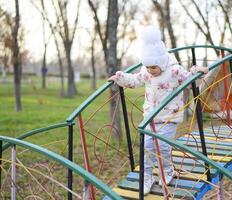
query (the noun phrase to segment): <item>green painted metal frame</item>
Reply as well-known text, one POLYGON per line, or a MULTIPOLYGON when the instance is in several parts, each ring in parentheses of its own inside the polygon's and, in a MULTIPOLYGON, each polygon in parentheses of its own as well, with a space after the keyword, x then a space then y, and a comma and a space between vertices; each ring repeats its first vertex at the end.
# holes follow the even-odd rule
MULTIPOLYGON (((45 127, 32 130, 25 133, 17 137, 16 138, 16 139, 20 139, 21 140, 36 134, 38 133, 42 133, 49 130, 65 127, 66 127, 70 125, 66 122, 61 122, 63 123, 59 123, 55 124, 45 127)), ((3 151, 7 149, 7 148, 11 146, 11 144, 5 144, 2 149, 3 151)))
POLYGON ((205 156, 201 153, 195 150, 194 150, 188 146, 176 141, 166 137, 159 134, 155 134, 148 130, 140 129, 139 128, 139 132, 142 134, 146 134, 159 139, 163 141, 164 141, 172 146, 176 147, 182 150, 184 150, 189 153, 200 159, 208 164, 219 171, 220 172, 226 176, 230 179, 232 180, 232 174, 230 170, 228 170, 215 162, 211 160, 205 156))
POLYGON ((224 47, 211 45, 192 45, 190 46, 182 47, 174 48, 169 50, 169 53, 175 53, 175 52, 189 49, 204 48, 208 48, 222 50, 228 51, 228 52, 232 53, 232 49, 224 47))
POLYGON ((12 145, 17 145, 41 154, 42 155, 57 162, 67 168, 71 170, 75 173, 79 175, 89 182, 96 186, 96 187, 107 195, 111 198, 116 200, 120 200, 124 199, 122 198, 109 188, 108 186, 98 179, 92 174, 88 172, 81 167, 65 158, 51 151, 44 148, 28 142, 13 138, 2 136, 0 136, 0 141, 6 142, 11 144, 12 145))
MULTIPOLYGON (((138 128, 143 129, 148 125, 152 118, 154 118, 168 103, 172 100, 181 92, 186 88, 193 82, 203 75, 203 73, 201 72, 199 72, 191 78, 187 80, 181 85, 173 92, 164 99, 162 103, 157 106, 154 110, 150 112, 144 120, 139 124, 138 128)), ((226 61, 231 60, 232 58, 232 54, 220 59, 213 63, 214 64, 209 65, 209 71, 215 68, 219 65, 226 61)))
MULTIPOLYGON (((73 113, 66 119, 67 123, 72 123, 76 116, 80 113, 93 101, 101 94, 110 87, 113 83, 112 81, 107 83, 106 83, 97 90, 84 101, 79 107, 75 109, 73 113)), ((195 48, 209 48, 223 50, 227 51, 231 53, 232 53, 232 49, 227 48, 218 46, 202 45, 191 45, 193 46, 188 46, 184 47, 176 48, 169 50, 169 53, 173 53, 179 51, 195 48)), ((133 71, 139 67, 140 67, 143 65, 140 63, 133 65, 125 70, 124 71, 124 72, 129 73, 133 71)))
MULTIPOLYGON (((74 119, 93 101, 101 94, 109 88, 113 83, 113 82, 106 83, 91 95, 77 108, 71 114, 66 120, 66 122, 56 124, 46 127, 37 129, 27 132, 20 136, 15 139, 5 139, 8 137, 0 137, 0 139, 10 143, 3 145, 3 151, 13 144, 13 140, 17 140, 17 142, 30 136, 47 131, 53 129, 64 127, 74 124, 74 119)), ((189 80, 187 80, 184 84, 177 88, 177 90, 171 94, 155 109, 140 123, 138 127, 140 131, 146 134, 143 129, 145 128, 152 118, 156 116, 162 108, 166 105, 177 95, 191 83, 200 77, 203 73, 198 73, 189 80)), ((172 53, 179 51, 190 49, 203 48, 209 48, 228 51, 228 52, 232 53, 232 49, 227 48, 218 46, 200 45, 194 45, 190 46, 171 49, 169 52, 172 53)), ((210 160, 206 161, 207 158, 204 157, 199 153, 191 149, 190 153, 203 160, 219 170, 223 173, 223 168, 218 165, 214 162, 210 160)), ((209 66, 209 70, 211 70, 219 65, 225 61, 232 60, 232 55, 228 55, 209 66)), ((185 150, 188 150, 189 148, 182 144, 177 143, 176 141, 172 141, 168 140, 167 142, 170 142, 171 145, 176 146, 185 150)), ((131 66, 123 72, 129 73, 143 65, 140 63, 131 66)), ((165 141, 166 139, 161 137, 160 135, 154 135, 158 138, 165 141)), ((67 160, 69 163, 68 165, 72 164, 75 165, 75 164, 67 160)), ((50 158, 56 160, 55 157, 51 156, 50 158)), ((62 164, 68 167, 64 163, 60 163, 62 164)), ((28 143, 26 142, 20 141, 23 143, 28 143)), ((76 169, 73 171, 77 173, 76 169)), ((92 183, 90 179, 87 180, 92 183)), ((32 146, 31 149, 35 150, 32 146)), ((17 145, 21 145, 18 142, 17 145)), ((63 156, 62 159, 66 159, 63 156)), ((67 167, 71 170, 72 168, 67 167)), ((52 151, 51 153, 55 154, 52 151)), ((32 145, 34 144, 29 144, 32 145)))
MULTIPOLYGON (((71 114, 67 119, 67 123, 72 123, 77 116, 93 101, 101 94, 110 87, 113 83, 112 81, 106 83, 98 89, 91 95, 72 113, 71 114)), ((139 67, 143 65, 140 63, 138 64, 132 65, 132 66, 128 68, 123 72, 129 73, 133 71, 139 67)))

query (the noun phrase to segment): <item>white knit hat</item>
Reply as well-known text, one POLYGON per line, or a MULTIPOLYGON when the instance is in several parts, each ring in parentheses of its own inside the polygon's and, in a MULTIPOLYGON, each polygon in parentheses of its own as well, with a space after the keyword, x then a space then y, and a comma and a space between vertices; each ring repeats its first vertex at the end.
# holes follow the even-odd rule
POLYGON ((144 66, 152 66, 157 65, 160 67, 162 71, 165 71, 167 67, 169 58, 169 55, 165 46, 165 45, 161 39, 161 34, 159 30, 156 27, 152 26, 146 26, 141 29, 141 38, 142 42, 141 47, 141 61, 144 66))

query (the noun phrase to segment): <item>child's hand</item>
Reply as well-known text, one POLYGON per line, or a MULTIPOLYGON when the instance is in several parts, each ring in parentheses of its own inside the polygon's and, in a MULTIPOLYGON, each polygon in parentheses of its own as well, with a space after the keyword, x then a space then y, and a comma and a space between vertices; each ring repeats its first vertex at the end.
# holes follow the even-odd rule
POLYGON ((114 83, 116 79, 116 75, 114 75, 110 77, 109 76, 108 81, 113 81, 114 83))
POLYGON ((204 72, 202 73, 207 74, 208 72, 208 68, 206 67, 200 66, 196 66, 196 71, 200 72, 204 72))

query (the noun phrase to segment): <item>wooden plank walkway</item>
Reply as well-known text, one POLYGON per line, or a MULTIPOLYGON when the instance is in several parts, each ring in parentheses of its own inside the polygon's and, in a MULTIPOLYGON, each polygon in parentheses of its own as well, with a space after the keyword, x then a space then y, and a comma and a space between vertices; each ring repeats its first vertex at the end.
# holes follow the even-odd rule
MULTIPOLYGON (((168 190, 172 197, 171 199, 201 199, 210 188, 207 182, 206 171, 204 166, 204 162, 193 157, 192 155, 184 153, 176 149, 172 150, 172 156, 173 164, 177 172, 177 176, 174 178, 168 187, 168 190)), ((224 126, 222 127, 214 127, 216 135, 219 129, 220 131, 219 137, 217 138, 211 128, 211 127, 203 129, 205 133, 206 145, 209 158, 219 163, 232 171, 232 130, 228 127, 224 126)), ((124 180, 121 180, 118 184, 113 190, 121 196, 126 199, 139 199, 139 166, 137 166, 134 171, 129 173, 124 180)), ((201 152, 201 146, 199 134, 196 130, 190 133, 194 136, 194 138, 188 135, 184 135, 176 140, 192 148, 201 152)), ((159 200, 163 199, 163 192, 161 186, 158 185, 158 179, 157 168, 154 168, 153 173, 156 179, 156 183, 153 186, 150 194, 147 195, 143 198, 146 200, 159 200)), ((211 174, 213 183, 217 183, 219 179, 219 175, 216 169, 210 169, 211 174)), ((104 200, 108 200, 109 198, 105 196, 104 200)))

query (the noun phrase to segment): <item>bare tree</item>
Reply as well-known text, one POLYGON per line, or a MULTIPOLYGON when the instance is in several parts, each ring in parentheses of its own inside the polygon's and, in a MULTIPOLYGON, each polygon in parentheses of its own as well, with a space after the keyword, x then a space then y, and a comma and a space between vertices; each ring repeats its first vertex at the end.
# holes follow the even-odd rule
MULTIPOLYGON (((158 15, 160 19, 159 18, 159 22, 163 36, 164 42, 165 40, 165 36, 164 32, 166 28, 167 29, 171 43, 171 47, 174 48, 178 47, 177 46, 177 40, 174 34, 173 23, 173 22, 171 19, 171 15, 170 4, 171 4, 170 0, 167 0, 159 2, 156 0, 152 0, 153 3, 155 7, 158 12, 159 15, 158 15)), ((180 58, 178 52, 175 52, 175 55, 178 61, 180 62, 180 58)))
MULTIPOLYGON (((102 27, 98 15, 97 11, 98 9, 99 3, 97 2, 94 4, 92 0, 88 0, 89 5, 94 15, 94 19, 96 26, 97 31, 102 45, 102 49, 103 49, 107 73, 109 76, 113 75, 118 69, 119 71, 117 60, 117 31, 119 15, 118 10, 118 1, 116 0, 109 0, 108 3, 108 10, 106 22, 106 25, 102 27)), ((121 141, 122 139, 122 134, 120 122, 120 117, 119 106, 117 106, 117 100, 115 97, 113 100, 112 98, 110 109, 111 115, 114 120, 114 126, 118 131, 119 135, 117 135, 113 130, 113 134, 119 138, 121 141)), ((114 85, 111 88, 111 95, 115 95, 118 91, 118 87, 114 85)))
POLYGON ((229 12, 232 12, 231 9, 232 4, 230 0, 225 0, 224 3, 220 0, 217 0, 218 3, 224 15, 224 27, 222 32, 221 30, 221 35, 220 44, 224 44, 226 26, 228 26, 230 33, 231 35, 232 33, 232 28, 230 19, 229 15, 232 14, 229 12))
MULTIPOLYGON (((42 75, 42 88, 46 88, 46 76, 47 72, 46 57, 48 42, 46 42, 46 38, 45 23, 45 18, 43 14, 43 41, 44 47, 43 60, 41 69, 42 75)), ((44 2, 45 1, 41 0, 42 8, 44 13, 45 8, 44 6, 44 2)))
MULTIPOLYGON (((71 97, 77 93, 77 91, 74 80, 74 71, 71 58, 71 52, 74 39, 77 27, 79 16, 80 4, 81 0, 80 0, 76 2, 75 17, 73 21, 72 26, 70 21, 69 21, 67 8, 69 3, 69 0, 50 0, 52 4, 54 13, 55 13, 56 21, 55 23, 51 21, 51 20, 48 16, 48 11, 44 5, 44 12, 32 1, 31 1, 38 9, 44 18, 47 20, 51 30, 54 35, 58 33, 62 41, 65 53, 67 63, 68 73, 68 84, 67 97, 71 97)), ((41 7, 44 1, 40 0, 41 5, 41 7)), ((61 63, 61 60, 59 60, 59 63, 61 63)))
POLYGON ((15 20, 15 24, 12 32, 13 46, 12 50, 13 52, 12 59, 14 70, 14 77, 15 91, 15 95, 16 111, 20 111, 22 110, 21 97, 20 87, 21 81, 21 67, 20 56, 20 51, 18 41, 18 34, 20 23, 19 5, 19 1, 17 0, 15 0, 15 13, 16 11, 15 20))
POLYGON ((9 69, 11 58, 11 53, 12 39, 11 28, 8 24, 12 24, 13 20, 10 14, 3 10, 0 5, 0 27, 1 25, 0 34, 0 62, 2 65, 2 75, 3 81, 6 81, 7 79, 7 70, 9 69))
MULTIPOLYGON (((51 31, 56 47, 58 60, 59 66, 60 75, 61 85, 60 95, 63 97, 65 96, 64 79, 64 64, 63 64, 61 52, 59 43, 58 38, 59 36, 57 34, 57 29, 56 27, 58 26, 58 20, 57 18, 56 24, 53 25, 53 24, 49 18, 48 19, 48 14, 45 8, 44 0, 40 0, 41 8, 33 1, 31 1, 31 2, 36 9, 38 10, 41 15, 43 20, 43 25, 45 21, 47 22, 51 31), (56 25, 57 23, 57 26, 56 25)), ((44 46, 45 46, 43 59, 43 63, 44 63, 46 56, 46 51, 48 43, 44 41, 44 46)), ((43 64, 42 67, 46 65, 44 64, 43 64)), ((45 37, 44 38, 45 40, 45 37)))
MULTIPOLYGON (((231 9, 230 10, 229 4, 231 7, 231 2, 230 0, 220 1, 222 0, 212 1, 214 0, 209 1, 205 1, 204 4, 199 5, 195 0, 186 1, 178 0, 187 15, 191 20, 196 27, 205 37, 206 42, 210 44, 210 45, 214 45, 219 43, 222 44, 224 43, 227 26, 231 34, 232 30, 230 22, 229 13, 231 9), (221 16, 217 16, 219 11, 221 15, 221 10, 224 15, 224 23, 221 19, 221 16), (211 34, 216 32, 213 29, 217 30, 217 33, 219 33, 220 38, 218 41, 218 37, 214 37, 216 36, 211 34), (193 7, 191 8, 193 9, 189 9, 189 6, 193 7)), ((220 54, 219 53, 215 48, 215 52, 218 56, 220 54)), ((232 38, 229 34, 227 38, 232 38)))

